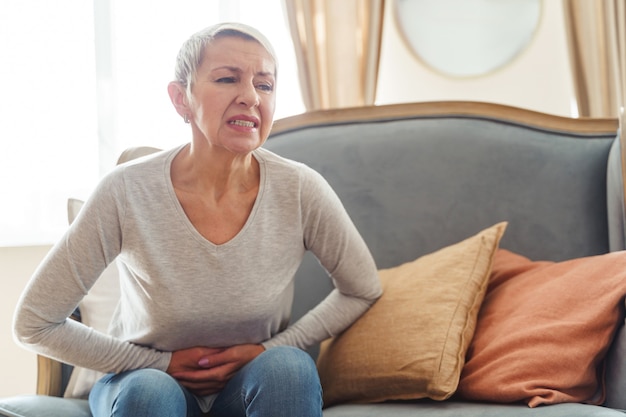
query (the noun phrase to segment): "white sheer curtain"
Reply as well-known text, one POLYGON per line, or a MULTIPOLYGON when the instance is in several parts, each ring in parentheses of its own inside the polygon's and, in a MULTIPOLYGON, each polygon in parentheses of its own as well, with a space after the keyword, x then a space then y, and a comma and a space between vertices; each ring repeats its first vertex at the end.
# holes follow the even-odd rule
POLYGON ((0 5, 0 76, 3 81, 3 98, 0 102, 0 175, 2 199, 0 206, 0 246, 48 244, 59 238, 66 227, 65 203, 69 196, 85 198, 101 176, 112 168, 120 151, 129 146, 146 145, 168 148, 188 140, 188 130, 173 110, 165 89, 172 76, 175 56, 182 42, 194 31, 222 20, 240 21, 256 26, 268 36, 276 48, 280 61, 277 118, 304 111, 292 43, 280 0, 92 0, 1 0, 0 5))

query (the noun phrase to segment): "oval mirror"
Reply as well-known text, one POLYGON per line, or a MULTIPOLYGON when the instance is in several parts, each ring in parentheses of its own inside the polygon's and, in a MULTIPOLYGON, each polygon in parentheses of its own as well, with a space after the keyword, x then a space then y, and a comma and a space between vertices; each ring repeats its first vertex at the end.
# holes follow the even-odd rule
POLYGON ((539 24, 541 12, 541 0, 395 0, 395 13, 401 32, 412 49, 423 62, 437 71, 451 76, 462 77, 483 75, 495 70, 512 61, 529 44, 539 24))

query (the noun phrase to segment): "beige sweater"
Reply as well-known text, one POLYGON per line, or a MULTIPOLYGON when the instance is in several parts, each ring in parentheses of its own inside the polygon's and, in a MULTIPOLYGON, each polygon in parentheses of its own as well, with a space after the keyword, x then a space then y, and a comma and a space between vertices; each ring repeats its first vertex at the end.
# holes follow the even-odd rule
POLYGON ((52 250, 34 274, 17 306, 13 330, 17 340, 27 347, 61 361, 107 373, 149 367, 167 370, 172 351, 195 346, 221 347, 247 343, 262 343, 267 349, 281 344, 305 348, 342 331, 364 312, 381 294, 376 268, 368 249, 332 189, 320 175, 306 166, 280 157, 263 148, 253 152, 261 167, 260 188, 254 207, 243 229, 229 242, 217 246, 201 236, 186 216, 175 195, 170 176, 171 161, 182 146, 119 167, 104 178, 64 237, 52 250), (120 266, 122 294, 108 334, 99 333, 68 318, 107 265, 117 259, 120 266), (312 251, 334 280, 336 288, 325 300, 295 323, 289 324, 293 297, 294 275, 306 250, 312 251))

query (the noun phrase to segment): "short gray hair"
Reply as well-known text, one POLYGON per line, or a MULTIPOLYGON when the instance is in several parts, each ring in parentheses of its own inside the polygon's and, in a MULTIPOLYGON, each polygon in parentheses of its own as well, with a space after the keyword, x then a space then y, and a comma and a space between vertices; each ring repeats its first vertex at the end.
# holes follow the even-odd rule
POLYGON ((203 60, 206 47, 215 39, 226 37, 237 37, 258 42, 260 45, 264 47, 271 56, 275 65, 275 77, 278 64, 275 52, 269 41, 263 34, 253 27, 239 23, 221 23, 216 25, 208 27, 192 35, 182 46, 177 56, 175 68, 175 80, 179 82, 186 87, 187 92, 189 93, 197 71, 203 60))

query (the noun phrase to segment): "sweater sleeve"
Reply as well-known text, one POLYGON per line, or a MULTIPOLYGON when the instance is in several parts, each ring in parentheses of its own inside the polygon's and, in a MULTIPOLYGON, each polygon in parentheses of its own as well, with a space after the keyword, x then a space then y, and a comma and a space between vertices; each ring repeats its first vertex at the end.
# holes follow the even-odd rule
POLYGON ((149 367, 165 370, 169 364, 170 354, 120 340, 92 329, 69 318, 75 309, 108 264, 114 261, 121 249, 124 208, 123 169, 117 169, 102 180, 64 236, 50 251, 35 272, 25 289, 17 305, 14 317, 13 330, 16 341, 28 349, 63 362, 107 373, 149 367))
POLYGON ((304 177, 302 187, 302 204, 304 240, 306 248, 312 252, 331 277, 335 287, 324 300, 287 329, 263 344, 266 348, 283 344, 293 345, 304 349, 342 332, 361 316, 381 296, 382 291, 375 263, 369 250, 335 192, 322 176, 311 169, 304 177))

